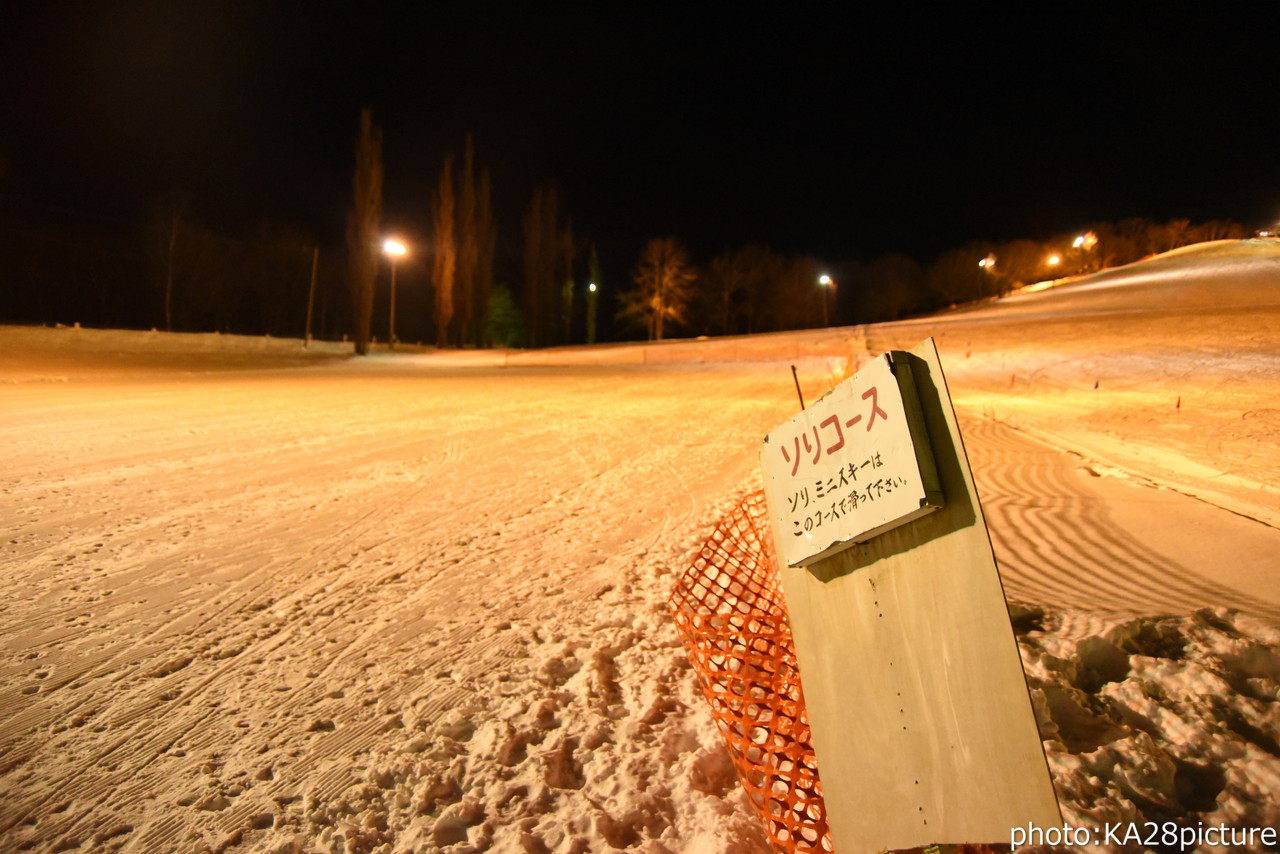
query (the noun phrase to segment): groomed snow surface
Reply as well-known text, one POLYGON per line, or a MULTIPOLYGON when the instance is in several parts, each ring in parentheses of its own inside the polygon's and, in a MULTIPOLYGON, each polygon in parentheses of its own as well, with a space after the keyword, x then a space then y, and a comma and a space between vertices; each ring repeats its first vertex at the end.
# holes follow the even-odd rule
POLYGON ((398 352, 351 359, 340 346, 222 336, 0 327, 0 572, 0 851, 507 852, 765 852, 769 846, 739 787, 664 607, 675 579, 720 516, 758 481, 754 460, 760 437, 796 411, 792 363, 810 402, 875 353, 936 337, 993 539, 1065 822, 1077 827, 1124 820, 1280 828, 1280 241, 1242 241, 1202 246, 1047 290, 900 324, 728 339, 525 352, 398 352))

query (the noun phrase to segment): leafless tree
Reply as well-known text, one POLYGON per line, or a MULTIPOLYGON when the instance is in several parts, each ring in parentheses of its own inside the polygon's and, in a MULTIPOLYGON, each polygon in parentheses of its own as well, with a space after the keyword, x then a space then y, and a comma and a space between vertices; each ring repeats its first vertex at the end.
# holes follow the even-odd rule
POLYGON ((553 341, 557 334, 557 316, 565 234, 559 222, 559 193, 553 188, 539 188, 535 190, 524 220, 525 243, 524 260, 526 317, 529 329, 528 340, 531 346, 544 346, 553 341))
POLYGON ((456 326, 456 340, 461 345, 473 343, 476 281, 480 243, 476 217, 478 202, 474 160, 474 147, 469 134, 466 139, 463 161, 457 184, 456 226, 455 231, 457 252, 455 282, 457 299, 456 326))
POLYGON ((170 204, 166 214, 167 222, 165 276, 165 296, 164 300, 165 330, 171 332, 173 328, 173 295, 175 259, 178 237, 186 205, 185 200, 174 200, 170 204))
POLYGON ((455 203, 452 174, 452 157, 446 157, 440 175, 438 187, 432 204, 435 248, 432 280, 435 294, 435 306, 437 333, 437 346, 447 346, 449 325, 454 313, 454 293, 458 251, 455 230, 455 203))
POLYGON ((561 256, 561 262, 559 270, 561 280, 560 303, 562 344, 572 343, 572 329, 573 323, 575 282, 573 276, 573 271, 579 247, 573 233, 572 224, 568 223, 559 232, 561 256))
POLYGON ((894 254, 880 257, 866 268, 863 278, 863 287, 859 314, 863 319, 871 321, 894 320, 908 313, 920 304, 924 293, 924 271, 916 261, 904 255, 894 254))
POLYGON ((690 319, 697 328, 706 333, 724 335, 767 331, 776 327, 771 325, 770 298, 776 291, 786 266, 786 259, 762 245, 750 245, 725 252, 713 259, 700 274, 698 288, 690 307, 690 319), (761 313, 768 316, 761 322, 761 313))
POLYGON ((382 132, 373 122, 370 109, 366 108, 361 111, 360 128, 355 145, 355 167, 353 177, 353 206, 348 219, 347 236, 349 257, 348 284, 353 302, 355 326, 355 352, 363 356, 368 353, 371 334, 374 288, 378 264, 378 234, 381 226, 383 175, 381 158, 382 132))
POLYGON ((496 241, 496 230, 491 203, 491 182, 489 170, 481 169, 477 193, 474 225, 477 243, 477 250, 474 280, 476 289, 474 310, 476 327, 475 335, 477 344, 485 347, 493 345, 489 335, 489 302, 493 287, 493 264, 496 241))
POLYGON ((692 284, 696 279, 696 274, 689 264, 686 252, 674 237, 649 240, 632 275, 637 287, 623 294, 621 316, 644 322, 651 340, 662 340, 668 323, 682 323, 685 319, 685 313, 694 292, 692 284))

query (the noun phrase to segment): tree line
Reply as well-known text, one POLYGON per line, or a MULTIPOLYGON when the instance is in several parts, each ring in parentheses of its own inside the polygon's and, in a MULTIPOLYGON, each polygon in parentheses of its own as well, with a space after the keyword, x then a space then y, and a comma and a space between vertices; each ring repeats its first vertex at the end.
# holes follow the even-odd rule
MULTIPOLYGON (((508 285, 493 280, 494 231, 488 171, 476 172, 474 146, 468 137, 460 170, 447 155, 431 202, 432 234, 428 239, 436 346, 548 346, 595 341, 599 327, 600 263, 594 243, 576 234, 556 186, 536 186, 521 222, 523 243, 518 301, 508 285)), ((730 334, 817 326, 835 316, 834 290, 814 290, 823 265, 814 258, 785 258, 760 245, 729 252, 701 270, 693 266, 685 249, 675 237, 650 239, 631 273, 631 288, 616 291, 613 316, 622 334, 643 332, 649 339, 661 339, 676 331, 688 334, 730 334)), ((351 262, 348 280, 355 309, 357 353, 367 352, 381 222, 381 133, 365 109, 356 142, 353 193, 347 248, 351 262)))
POLYGON ((1040 241, 1022 239, 1000 243, 976 242, 945 252, 928 265, 901 254, 885 255, 865 265, 851 265, 846 274, 856 287, 846 310, 860 322, 885 321, 1003 295, 1029 284, 1087 274, 1130 263, 1187 245, 1214 240, 1245 238, 1252 233, 1242 225, 1226 219, 1194 224, 1184 218, 1161 222, 1143 218, 1128 218, 1117 223, 1097 222, 1078 232, 1065 233, 1040 241))
POLYGON ((628 276, 606 283, 594 242, 574 230, 562 193, 553 185, 535 186, 501 264, 490 171, 480 163, 472 138, 464 138, 460 157, 443 156, 437 180, 420 196, 429 231, 399 259, 384 254, 382 132, 365 109, 355 137, 350 205, 344 247, 325 244, 298 226, 270 221, 234 235, 203 224, 190 202, 177 195, 155 203, 138 227, 54 210, 17 209, 0 194, 0 277, 7 280, 0 319, 11 322, 79 322, 89 325, 352 339, 361 354, 377 342, 396 338, 447 347, 550 346, 610 338, 748 334, 838 324, 883 321, 1004 294, 1025 284, 1117 266, 1192 243, 1249 236, 1236 222, 1132 219, 1094 223, 1082 231, 1039 241, 974 242, 924 263, 899 253, 864 262, 825 263, 811 256, 787 256, 760 244, 731 248, 698 265, 674 235, 645 242, 628 276), (394 329, 388 302, 396 294, 394 329))
POLYGON ((349 315, 342 293, 343 279, 336 252, 323 246, 317 266, 313 264, 318 243, 312 234, 288 222, 265 221, 235 234, 203 224, 189 204, 168 200, 153 204, 138 223, 96 218, 79 213, 0 203, 0 321, 24 323, 81 323, 87 326, 221 332, 299 338, 303 334, 313 265, 318 275, 314 307, 314 334, 342 338, 349 315))
POLYGON ((1194 243, 1247 237, 1250 232, 1241 224, 1224 219, 1195 224, 1183 218, 1164 222, 1132 217, 1113 224, 1099 221, 1080 232, 1059 235, 1045 241, 1019 240, 1001 243, 976 242, 944 253, 927 265, 903 254, 887 254, 865 264, 846 262, 827 267, 813 257, 786 257, 758 244, 728 251, 695 269, 674 237, 649 241, 633 274, 636 287, 622 295, 622 314, 644 326, 650 339, 661 339, 675 327, 687 335, 732 335, 806 328, 829 324, 889 321, 965 303, 1002 296, 1028 284, 1097 272, 1194 243))

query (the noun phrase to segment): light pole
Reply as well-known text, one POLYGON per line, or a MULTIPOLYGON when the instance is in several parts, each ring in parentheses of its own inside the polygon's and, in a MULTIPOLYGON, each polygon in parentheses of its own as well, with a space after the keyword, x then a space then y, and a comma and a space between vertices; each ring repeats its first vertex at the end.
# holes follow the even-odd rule
POLYGON ((592 282, 588 284, 587 307, 587 344, 594 344, 596 336, 596 320, 598 296, 598 289, 596 283, 592 282))
MULTIPOLYGON (((994 277, 997 258, 993 253, 989 253, 982 259, 978 262, 978 266, 987 273, 989 277, 994 277)), ((984 299, 987 295, 986 278, 983 278, 981 292, 984 299)))
POLYGON ((389 256, 391 269, 390 286, 389 333, 389 348, 394 349, 397 340, 395 332, 395 306, 396 284, 396 269, 398 259, 408 253, 405 245, 397 240, 388 238, 383 243, 383 252, 389 256))
POLYGON ((829 313, 828 302, 833 299, 836 289, 836 283, 829 275, 824 273, 818 278, 818 283, 824 290, 822 305, 823 305, 823 323, 824 327, 829 325, 829 313))
POLYGON ((1076 237, 1072 245, 1074 249, 1078 250, 1079 266, 1079 272, 1092 272, 1093 262, 1092 252, 1098 242, 1098 238, 1094 232, 1090 231, 1076 237))

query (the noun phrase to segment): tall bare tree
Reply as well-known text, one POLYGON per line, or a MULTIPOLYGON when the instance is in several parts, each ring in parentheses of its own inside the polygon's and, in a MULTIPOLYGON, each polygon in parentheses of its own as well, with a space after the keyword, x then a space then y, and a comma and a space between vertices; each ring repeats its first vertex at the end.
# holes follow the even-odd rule
POLYGON ((489 302, 493 287, 493 263, 496 240, 496 231, 491 203, 491 179, 488 169, 482 169, 476 196, 475 230, 477 237, 477 251, 475 273, 476 298, 475 303, 476 331, 476 341, 479 346, 492 346, 489 334, 489 302))
POLYGON ((453 166, 452 157, 446 157, 440 175, 439 182, 432 206, 433 216, 435 252, 432 278, 435 295, 435 307, 437 334, 437 346, 443 347, 449 345, 448 331, 454 312, 454 294, 457 259, 457 248, 455 228, 455 202, 452 172, 453 166))
POLYGON ((760 332, 778 328, 774 297, 786 272, 788 260, 762 245, 751 245, 723 253, 714 259, 700 277, 699 287, 690 311, 696 327, 709 333, 726 334, 760 332))
POLYGON ((863 276, 863 287, 859 315, 869 321, 895 320, 918 307, 923 299, 925 272, 919 263, 904 255, 892 254, 878 258, 868 266, 863 276))
POLYGON ((175 259, 178 237, 186 207, 186 200, 178 197, 169 201, 166 216, 167 220, 164 311, 165 317, 165 330, 171 332, 173 329, 173 296, 175 259))
POLYGON ((561 343, 566 344, 572 343, 572 332, 574 309, 574 293, 576 285, 573 276, 573 270, 578 248, 573 232, 571 222, 560 230, 561 267, 560 265, 561 289, 560 309, 562 326, 561 333, 562 339, 561 343))
POLYGON ((557 306, 560 297, 558 272, 563 252, 563 235, 559 222, 559 194, 554 188, 536 188, 524 220, 525 243, 524 258, 526 319, 529 326, 529 346, 544 346, 551 342, 556 334, 557 306))
POLYGON ((355 328, 355 352, 363 356, 368 353, 371 334, 374 291, 378 262, 377 238, 381 226, 383 175, 381 158, 382 132, 373 122, 370 109, 366 108, 361 111, 360 128, 355 144, 355 165, 353 177, 353 206, 348 218, 347 235, 349 257, 348 285, 353 301, 355 328))
POLYGON ((641 321, 646 325, 650 340, 662 340, 668 323, 684 322, 686 309, 694 293, 692 285, 697 276, 689 264, 686 252, 674 237, 649 240, 632 275, 637 287, 623 294, 621 315, 641 321))
POLYGON ((475 301, 475 288, 480 242, 476 218, 478 194, 474 163, 474 149, 471 136, 467 135, 462 166, 457 185, 456 233, 457 259, 455 281, 458 308, 456 330, 458 343, 463 345, 473 343, 475 301))
POLYGON ((447 288, 437 285, 437 315, 443 307, 449 327, 444 338, 462 346, 487 344, 487 306, 492 283, 495 238, 489 172, 485 169, 476 170, 473 138, 467 134, 464 155, 460 167, 454 171, 451 158, 446 159, 439 186, 433 199, 433 214, 436 224, 436 265, 432 279, 443 283, 444 271, 440 264, 446 264, 451 250, 453 261, 452 288, 447 307, 438 301, 446 297, 447 288), (442 203, 447 188, 452 201, 451 214, 447 217, 442 203), (446 179, 452 183, 450 187, 445 186, 446 179))

